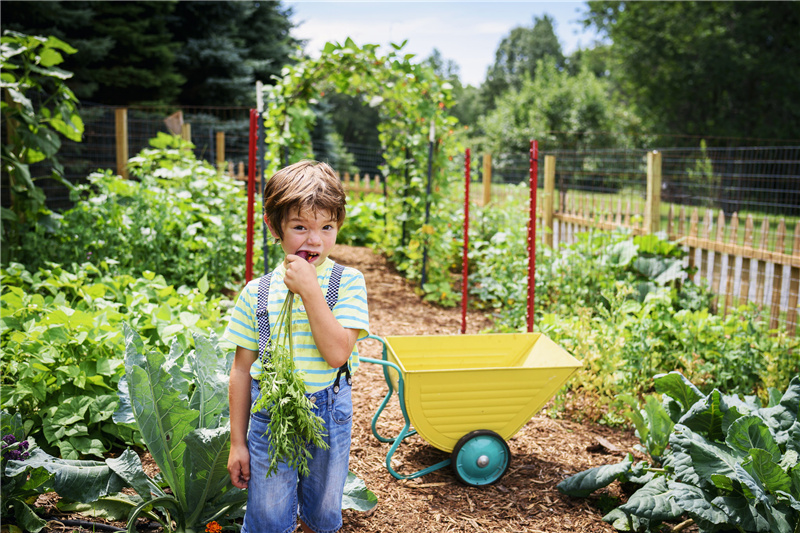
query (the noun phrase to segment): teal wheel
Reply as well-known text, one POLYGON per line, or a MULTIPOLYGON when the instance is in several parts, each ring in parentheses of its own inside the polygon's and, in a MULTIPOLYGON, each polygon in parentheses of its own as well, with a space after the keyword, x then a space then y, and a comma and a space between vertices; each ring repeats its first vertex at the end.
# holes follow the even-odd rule
POLYGON ((510 451, 506 442, 495 432, 488 430, 477 430, 469 433, 460 439, 451 453, 451 462, 456 476, 459 481, 471 486, 480 486, 492 484, 499 480, 508 470, 510 463, 510 451))

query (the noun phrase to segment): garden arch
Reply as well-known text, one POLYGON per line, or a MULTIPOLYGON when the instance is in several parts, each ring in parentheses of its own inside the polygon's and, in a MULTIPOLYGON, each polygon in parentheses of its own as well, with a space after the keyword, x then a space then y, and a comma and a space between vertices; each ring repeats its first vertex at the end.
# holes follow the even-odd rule
POLYGON ((392 44, 392 50, 384 56, 379 54, 377 45, 367 44, 360 48, 349 37, 344 44, 327 43, 318 59, 307 58, 284 68, 273 86, 265 87, 264 133, 264 159, 265 175, 270 176, 285 164, 312 157, 311 131, 316 119, 310 105, 330 91, 363 97, 365 105, 379 108, 380 117, 379 132, 384 158, 381 169, 388 188, 393 192, 386 197, 387 221, 385 236, 400 255, 395 260, 414 254, 429 246, 432 237, 440 226, 433 217, 426 226, 425 198, 433 205, 446 193, 448 180, 455 173, 447 171, 453 155, 460 149, 453 131, 458 120, 446 111, 454 104, 451 85, 437 76, 429 66, 411 62, 415 55, 401 52, 406 42, 399 45, 392 44), (432 186, 428 195, 428 174, 432 175, 432 186), (436 140, 430 140, 432 125, 436 140))

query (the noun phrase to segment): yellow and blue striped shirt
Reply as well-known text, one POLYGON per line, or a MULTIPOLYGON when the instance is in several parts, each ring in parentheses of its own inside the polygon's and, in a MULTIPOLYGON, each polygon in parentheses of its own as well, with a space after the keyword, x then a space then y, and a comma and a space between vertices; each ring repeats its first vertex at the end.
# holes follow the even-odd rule
MULTIPOLYGON (((332 385, 338 369, 330 366, 322 357, 313 338, 308 318, 299 295, 295 295, 292 316, 294 359, 297 370, 303 373, 307 393, 312 393, 332 385)), ((362 339, 369 335, 367 295, 363 275, 356 269, 345 267, 341 277, 338 300, 332 312, 343 327, 360 330, 357 338, 362 339)), ((223 339, 243 348, 258 352, 258 324, 256 316, 259 278, 248 283, 241 292, 231 313, 229 322, 223 335, 223 339)), ((275 340, 276 322, 282 306, 289 292, 284 283, 285 268, 282 263, 272 273, 269 290, 268 310, 273 343, 275 340)), ((323 296, 327 293, 328 283, 334 262, 327 258, 317 269, 317 276, 323 296)), ((252 377, 258 380, 262 370, 262 364, 259 357, 253 364, 250 371, 252 377)), ((355 371, 359 364, 357 347, 354 347, 349 360, 351 373, 355 371)))

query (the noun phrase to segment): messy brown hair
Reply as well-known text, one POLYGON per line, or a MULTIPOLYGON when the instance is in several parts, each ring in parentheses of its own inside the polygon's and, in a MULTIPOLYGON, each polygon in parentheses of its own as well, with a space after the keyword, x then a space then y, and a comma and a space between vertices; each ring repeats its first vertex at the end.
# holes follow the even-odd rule
POLYGON ((278 171, 266 182, 263 195, 263 210, 271 228, 283 239, 282 222, 295 207, 300 212, 309 211, 313 213, 322 210, 329 212, 340 228, 345 219, 346 213, 345 207, 346 201, 345 192, 340 179, 328 164, 311 160, 302 160, 278 171))

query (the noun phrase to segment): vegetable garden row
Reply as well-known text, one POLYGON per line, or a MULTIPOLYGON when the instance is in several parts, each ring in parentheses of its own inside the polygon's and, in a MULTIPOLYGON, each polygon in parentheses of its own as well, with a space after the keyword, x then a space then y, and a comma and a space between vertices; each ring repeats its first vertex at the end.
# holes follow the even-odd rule
MULTIPOLYGON (((230 349, 217 343, 228 308, 244 280, 246 198, 233 180, 195 157, 181 138, 161 134, 129 162, 130 180, 100 170, 73 191, 74 207, 62 213, 48 213, 35 187, 16 182, 13 209, 4 209, 0 337, 2 345, 2 522, 36 533, 46 525, 31 506, 41 492, 57 491, 64 506, 80 501, 89 510, 127 521, 131 532, 140 518, 158 521, 168 531, 235 529, 245 499, 230 483, 224 467, 228 450, 227 389, 230 349), (137 452, 148 450, 161 470, 157 477, 146 475, 137 452)), ((800 491, 797 338, 769 328, 753 305, 729 309, 724 317, 711 313, 709 289, 682 280, 683 248, 653 235, 593 232, 558 250, 538 248, 536 262, 536 327, 583 362, 583 368, 556 397, 554 408, 568 417, 622 425, 628 410, 653 461, 646 465, 627 462, 567 484, 564 489, 584 493, 617 478, 646 484, 637 508, 624 507, 607 518, 617 526, 655 531, 661 521, 686 514, 706 532, 726 529, 790 532, 798 520, 800 491), (683 485, 697 479, 694 488, 674 487, 668 474, 678 475, 683 485), (665 501, 676 506, 660 514, 651 510, 665 501), (666 487, 681 498, 654 490, 666 487)), ((433 150, 419 132, 431 121, 446 129, 453 121, 441 112, 451 101, 449 89, 398 55, 378 59, 373 46, 360 49, 348 41, 345 46, 328 45, 318 64, 296 64, 272 90, 268 147, 285 152, 267 155, 272 162, 305 156, 308 115, 288 94, 314 95, 329 84, 342 91, 354 91, 354 74, 387 63, 405 80, 417 78, 418 84, 374 78, 370 90, 382 89, 393 117, 380 131, 387 143, 386 176, 402 184, 402 194, 387 199, 372 195, 351 203, 339 243, 371 246, 387 256, 401 274, 418 283, 425 258, 434 266, 419 294, 445 307, 457 302, 464 212, 449 159, 457 147, 452 132, 433 150), (435 162, 436 182, 426 191, 421 160, 435 162), (416 131, 402 147, 392 129, 416 131), (424 207, 429 198, 438 206, 429 217, 424 207)), ((527 259, 525 194, 518 194, 503 207, 483 206, 471 216, 468 285, 473 304, 494 316, 494 331, 508 332, 525 330, 527 259)), ((373 493, 353 478, 345 505, 366 510, 375 504, 373 493)), ((73 107, 62 107, 61 130, 77 126, 73 107)), ((32 133, 20 141, 21 155, 35 143, 32 133)), ((29 165, 16 159, 16 178, 24 178, 29 165)), ((43 157, 58 149, 38 138, 43 157)), ((263 269, 260 250, 255 252, 256 270, 263 269)))
MULTIPOLYGON (((223 317, 243 277, 245 195, 234 182, 181 148, 180 139, 162 135, 130 162, 133 180, 122 180, 109 172, 92 174, 90 184, 75 191, 76 206, 62 215, 53 229, 34 232, 15 252, 17 261, 4 265, 2 297, 3 391, 4 431, 30 443, 28 460, 13 459, 8 447, 4 457, 3 510, 24 521, 26 498, 44 486, 106 508, 151 510, 167 485, 176 499, 198 488, 180 485, 197 474, 181 471, 189 465, 212 465, 191 454, 214 449, 225 453, 225 367, 229 358, 213 341, 224 325, 223 317), (173 396, 149 399, 156 414, 159 402, 185 403, 182 445, 173 448, 130 420, 125 400, 149 379, 155 390, 170 391, 173 396), (142 474, 135 454, 127 453, 110 460, 113 451, 142 446, 177 469, 154 481, 142 474), (92 471, 95 484, 64 473, 48 479, 54 457, 91 463, 66 463, 92 471), (140 497, 115 494, 125 483, 135 487, 140 497), (38 473, 22 484, 20 474, 38 473), (74 482, 87 490, 76 493, 74 482)), ((709 313, 709 290, 664 274, 683 262, 681 247, 657 237, 597 232, 558 252, 540 248, 537 259, 537 327, 583 362, 583 369, 556 398, 557 407, 570 416, 620 425, 626 422, 614 400, 624 392, 632 406, 639 400, 652 418, 654 375, 677 369, 695 385, 698 399, 715 389, 742 396, 750 407, 762 400, 776 405, 798 370, 797 339, 767 328, 754 307, 743 306, 722 317, 709 313)), ((497 332, 525 330, 525 287, 517 281, 526 277, 525 222, 519 218, 526 209, 513 203, 502 208, 477 208, 470 226, 470 291, 473 303, 494 315, 497 332)), ((384 199, 369 195, 351 206, 339 242, 373 246, 392 256, 383 226, 384 199)), ((456 199, 440 207, 440 216, 449 218, 433 247, 437 260, 459 272, 462 208, 456 199)), ((187 521, 217 519, 215 512, 241 505, 231 490, 219 492, 198 516, 183 516, 187 521)), ((451 306, 461 297, 453 282, 438 281, 423 297, 451 306)), ((407 242, 409 257, 396 265, 413 279, 421 264, 421 243, 412 235, 407 242)), ((782 467, 796 484, 797 470, 789 457, 782 467)), ((159 502, 173 520, 178 514, 172 503, 159 502)))

